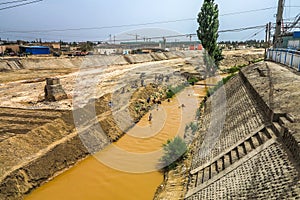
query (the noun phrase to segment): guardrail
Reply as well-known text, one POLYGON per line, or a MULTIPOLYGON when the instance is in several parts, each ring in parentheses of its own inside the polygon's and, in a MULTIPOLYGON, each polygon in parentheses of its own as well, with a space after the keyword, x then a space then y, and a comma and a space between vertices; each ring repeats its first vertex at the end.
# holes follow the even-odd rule
POLYGON ((291 50, 287 49, 268 49, 267 54, 267 59, 275 62, 280 63, 295 69, 298 71, 300 71, 300 51, 291 50))

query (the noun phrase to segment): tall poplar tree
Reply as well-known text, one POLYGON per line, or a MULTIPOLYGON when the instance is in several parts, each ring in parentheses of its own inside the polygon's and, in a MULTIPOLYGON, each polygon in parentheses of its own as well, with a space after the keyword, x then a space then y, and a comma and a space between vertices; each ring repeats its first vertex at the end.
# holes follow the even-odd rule
POLYGON ((197 31, 197 33, 199 40, 201 40, 203 47, 205 48, 209 55, 213 60, 215 64, 211 66, 210 63, 207 67, 209 68, 208 71, 210 74, 214 74, 218 67, 219 63, 223 58, 221 49, 218 46, 217 41, 218 37, 219 21, 218 17, 219 15, 218 5, 214 3, 214 0, 204 0, 201 10, 198 15, 198 19, 199 27, 197 31))

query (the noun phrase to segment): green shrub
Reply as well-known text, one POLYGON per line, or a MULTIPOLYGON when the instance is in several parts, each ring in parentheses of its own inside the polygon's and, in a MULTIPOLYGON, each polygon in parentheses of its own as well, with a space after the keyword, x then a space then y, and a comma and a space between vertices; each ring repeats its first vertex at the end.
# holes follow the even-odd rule
POLYGON ((257 59, 253 61, 252 62, 252 63, 256 63, 259 62, 264 61, 264 58, 260 58, 258 59, 257 59))
POLYGON ((171 98, 176 94, 183 90, 186 86, 183 84, 173 87, 170 86, 167 91, 166 96, 167 94, 167 98, 171 98))
POLYGON ((196 79, 198 78, 193 77, 189 79, 188 78, 188 83, 191 85, 193 85, 200 80, 196 79))
POLYGON ((193 132, 193 133, 197 131, 198 127, 197 123, 193 122, 191 122, 190 125, 190 127, 193 132))
POLYGON ((168 89, 167 94, 166 92, 167 98, 171 98, 176 94, 170 89, 168 89))
POLYGON ((178 162, 182 160, 184 157, 187 151, 187 146, 184 140, 178 136, 172 140, 168 140, 166 144, 163 145, 164 154, 160 160, 163 165, 165 169, 173 169, 177 166, 178 162))

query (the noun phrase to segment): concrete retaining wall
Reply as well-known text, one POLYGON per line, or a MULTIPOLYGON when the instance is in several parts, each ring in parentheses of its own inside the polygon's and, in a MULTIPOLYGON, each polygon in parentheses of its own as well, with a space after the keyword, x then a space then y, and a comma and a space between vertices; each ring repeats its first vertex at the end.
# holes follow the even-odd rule
POLYGON ((273 111, 272 111, 266 103, 261 97, 260 95, 256 90, 251 84, 244 74, 243 70, 242 69, 239 73, 239 75, 243 81, 243 82, 247 89, 250 93, 252 97, 253 100, 255 100, 262 110, 263 111, 262 113, 266 115, 265 118, 270 120, 270 122, 273 121, 274 115, 273 111))

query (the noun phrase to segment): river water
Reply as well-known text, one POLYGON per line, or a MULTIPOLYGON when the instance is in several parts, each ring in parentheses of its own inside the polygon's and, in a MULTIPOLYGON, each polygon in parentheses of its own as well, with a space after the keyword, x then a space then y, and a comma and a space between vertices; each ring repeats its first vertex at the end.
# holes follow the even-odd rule
MULTIPOLYGON (((195 114, 202 96, 205 96, 207 87, 198 85, 187 88, 169 102, 165 101, 158 108, 154 107, 151 111, 153 118, 151 122, 147 121, 149 113, 142 118, 138 124, 134 127, 117 142, 110 145, 102 151, 81 161, 78 164, 37 189, 24 199, 29 200, 81 200, 85 199, 90 200, 114 200, 153 199, 156 188, 163 182, 163 174, 158 172, 157 165, 159 159, 162 154, 162 146, 167 140, 175 137, 176 135, 183 136, 185 127, 189 123, 194 120, 195 114)), ((217 79, 211 79, 209 83, 216 83, 217 79)))

